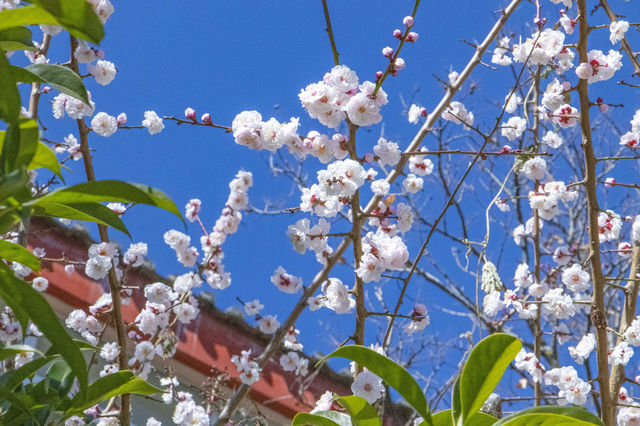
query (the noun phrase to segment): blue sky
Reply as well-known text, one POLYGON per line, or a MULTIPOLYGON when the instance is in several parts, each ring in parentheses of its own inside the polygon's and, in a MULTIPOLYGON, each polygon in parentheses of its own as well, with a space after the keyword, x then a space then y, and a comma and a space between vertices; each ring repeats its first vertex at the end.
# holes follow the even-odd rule
MULTIPOLYGON (((254 109, 283 121, 293 116, 301 118, 301 135, 310 130, 329 131, 304 114, 296 94, 308 84, 319 80, 334 66, 320 1, 263 2, 245 1, 178 2, 159 0, 150 5, 137 2, 114 2, 116 10, 106 25, 106 36, 101 47, 120 72, 107 88, 86 80, 98 110, 114 115, 126 111, 130 125, 140 124, 145 110, 181 117, 186 107, 194 108, 198 116, 209 111, 215 123, 229 125, 238 112, 254 109)), ((169 194, 181 209, 190 198, 199 197, 203 203, 201 218, 211 229, 228 196, 227 184, 241 168, 253 172, 255 185, 248 193, 252 204, 261 208, 269 201, 282 208, 296 206, 299 201, 297 190, 287 178, 270 176, 267 153, 253 151, 235 144, 232 137, 220 130, 165 122, 165 131, 152 137, 146 130, 120 130, 110 138, 91 136, 97 178, 116 179, 149 184, 169 194)), ((432 73, 444 79, 452 68, 460 71, 474 50, 462 41, 479 42, 497 19, 496 11, 508 4, 502 1, 423 2, 416 16, 415 30, 421 35, 417 43, 407 45, 402 54, 408 67, 384 84, 390 103, 382 109, 383 124, 359 131, 359 152, 369 152, 383 129, 385 136, 405 146, 419 128, 406 122, 402 100, 416 102, 432 110, 444 92, 432 73)), ((287 226, 304 216, 246 214, 238 233, 230 237, 224 245, 226 270, 232 273, 232 287, 215 294, 220 307, 237 306, 236 295, 248 300, 260 298, 266 311, 284 319, 297 297, 280 293, 268 280, 279 264, 308 283, 319 269, 312 253, 302 256, 294 252, 285 234, 287 226)), ((402 27, 402 18, 413 9, 413 1, 328 1, 341 62, 356 70, 361 80, 374 80, 376 70, 383 70, 387 62, 380 52, 384 46, 397 46, 391 32, 402 27)), ((138 206, 124 218, 135 242, 144 241, 150 245, 149 257, 162 275, 186 273, 162 238, 167 229, 183 230, 179 221, 168 213, 138 206)), ((299 323, 306 352, 330 351, 330 342, 340 342, 352 332, 352 315, 345 317, 325 312, 304 314, 299 323)), ((480 66, 469 82, 478 88, 469 104, 486 128, 496 118, 490 107, 502 101, 513 80, 507 67, 496 71, 480 66)), ((425 332, 453 338, 470 327, 469 320, 440 310, 457 307, 440 291, 416 279, 408 296, 428 306, 434 324, 425 332)), ((440 268, 467 289, 468 296, 474 297, 475 278, 461 271, 450 256, 451 241, 437 236, 431 247, 440 268)), ((444 204, 434 177, 426 180, 427 195, 418 203, 427 219, 432 220, 444 204)), ((504 31, 528 34, 535 7, 526 1, 504 31)), ((78 135, 73 120, 57 120, 43 115, 49 139, 60 140, 70 132, 78 135)), ((508 236, 504 244, 499 224, 508 217, 494 224, 490 253, 517 248, 508 236)), ((63 62, 68 58, 68 39, 57 35, 51 44, 51 60, 63 62)), ((479 217, 485 213, 478 202, 487 200, 476 192, 469 187, 468 210, 479 217)), ((80 182, 85 177, 80 163, 75 163, 67 178, 68 183, 80 182)), ((506 254, 504 280, 511 277, 518 259, 506 254)), ((605 94, 630 104, 638 101, 614 88, 605 94)), ((322 165, 312 158, 305 169, 312 182, 322 165)), ((411 257, 415 256, 427 227, 409 242, 411 257)), ((559 16, 558 7, 545 0, 545 11, 553 22, 559 16)), ((397 282, 385 283, 385 292, 392 301, 397 293, 397 282)), ((338 267, 335 274, 351 284, 347 267, 338 267)), ((112 230, 111 235, 126 248, 130 241, 112 230)), ((453 168, 459 172, 468 159, 454 158, 453 168)), ((199 241, 199 227, 189 225, 192 241, 199 241)), ((481 240, 484 227, 471 229, 472 239, 481 240)), ((507 161, 493 170, 500 176, 512 165, 507 161)), ((374 343, 377 327, 371 326, 367 343, 374 343)), ((454 368, 460 353, 455 352, 448 368, 454 368)), ((454 218, 448 225, 455 234, 459 226, 454 218)), ((413 304, 409 300, 400 311, 408 314, 413 304)), ((347 224, 334 225, 333 231, 347 230, 347 224)), ((456 148, 477 142, 465 138, 456 148)), ((426 261, 422 263, 431 273, 435 271, 426 261)), ((625 127, 631 117, 623 116, 625 127)), ((631 73, 623 67, 625 79, 631 73)), ((427 139, 431 150, 435 141, 427 139)))

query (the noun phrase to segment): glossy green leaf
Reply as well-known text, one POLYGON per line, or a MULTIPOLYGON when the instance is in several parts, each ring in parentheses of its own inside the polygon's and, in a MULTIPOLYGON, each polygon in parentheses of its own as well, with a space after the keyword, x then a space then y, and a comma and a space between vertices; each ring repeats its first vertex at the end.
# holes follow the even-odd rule
POLYGON ((168 211, 174 214, 184 221, 178 209, 173 201, 166 195, 160 191, 145 185, 128 183, 120 181, 110 180, 83 183, 53 191, 35 200, 27 205, 38 205, 51 202, 63 204, 97 202, 116 202, 144 204, 158 207, 168 211))
POLYGON ((343 397, 338 397, 336 401, 344 408, 350 416, 353 426, 381 426, 382 424, 375 408, 367 402, 364 398, 357 396, 347 396, 343 397))
POLYGON ((40 8, 33 6, 26 6, 19 8, 11 9, 0 12, 0 30, 28 25, 38 25, 42 24, 47 25, 58 25, 58 21, 51 14, 40 8))
POLYGON ((104 28, 99 18, 94 11, 92 6, 85 0, 29 0, 29 2, 43 9, 56 18, 57 22, 68 30, 72 35, 92 42, 98 44, 104 36, 104 28))
POLYGON ((28 327, 29 315, 25 306, 23 306, 21 297, 17 290, 15 283, 17 281, 22 284, 25 285, 21 280, 17 279, 11 270, 2 262, 0 262, 0 283, 4 284, 0 286, 0 298, 12 309, 13 313, 20 324, 24 334, 28 327))
POLYGON ((348 415, 335 411, 326 411, 324 412, 319 412, 314 414, 304 413, 298 413, 294 418, 291 425, 294 426, 304 426, 308 425, 317 426, 353 426, 348 415))
POLYGON ((464 425, 469 417, 480 409, 497 385, 508 366, 520 350, 522 346, 521 342, 514 336, 502 333, 498 333, 489 336, 479 342, 472 350, 467 361, 464 365, 460 379, 460 390, 461 420, 464 425))
POLYGON ((44 202, 36 205, 33 209, 32 214, 38 216, 61 218, 93 222, 109 226, 124 233, 128 236, 131 237, 126 227, 118 215, 104 205, 97 203, 74 203, 64 204, 52 202, 44 202))
POLYGON ((72 387, 74 379, 73 373, 64 360, 59 360, 52 364, 46 373, 46 377, 50 386, 57 390, 59 396, 63 397, 68 394, 72 387))
POLYGON ((10 357, 20 354, 29 352, 33 352, 41 356, 43 356, 42 352, 28 345, 21 345, 15 344, 17 345, 10 345, 0 348, 0 360, 4 360, 10 357))
POLYGON ((584 408, 571 406, 541 406, 523 410, 514 414, 504 418, 495 423, 495 426, 501 426, 505 425, 514 426, 547 426, 560 425, 564 426, 572 425, 581 426, 594 425, 603 426, 602 421, 596 416, 589 412, 584 408))
POLYGON ((58 358, 60 358, 58 356, 39 358, 31 361, 17 369, 9 371, 0 376, 0 385, 4 386, 7 390, 12 390, 22 383, 25 380, 31 377, 41 368, 50 362, 58 358))
POLYGON ((48 146, 41 142, 38 142, 37 148, 31 161, 28 165, 28 169, 32 170, 34 169, 45 168, 51 171, 56 174, 59 178, 63 179, 59 162, 55 154, 48 146))
POLYGON ((32 40, 32 33, 27 27, 17 27, 0 30, 0 50, 7 51, 29 50, 31 51, 36 50, 32 40))
MULTIPOLYGON (((0 54, 0 120, 4 121, 8 123, 13 123, 17 121, 19 116, 21 104, 20 95, 15 81, 12 75, 9 62, 4 54, 0 54)), ((4 13, 3 11, 0 15, 4 13)))
POLYGON ((86 409, 100 402, 122 394, 126 394, 149 395, 162 392, 162 390, 153 386, 141 378, 136 376, 130 371, 119 371, 119 372, 106 376, 97 380, 88 387, 85 399, 78 395, 72 399, 71 408, 65 413, 65 417, 80 413, 86 409))
POLYGON ((14 261, 22 264, 37 272, 41 271, 41 265, 39 260, 30 251, 23 247, 5 240, 0 240, 0 259, 14 261))
POLYGON ((426 399, 419 385, 407 371, 389 358, 380 354, 373 350, 359 345, 342 346, 319 362, 321 362, 329 358, 340 357, 346 358, 355 362, 365 367, 378 376, 388 385, 395 389, 405 400, 409 404, 421 415, 427 424, 432 424, 430 412, 426 399))
POLYGON ((79 348, 63 326, 44 297, 28 284, 18 279, 5 267, 1 267, 0 272, 0 281, 5 289, 9 289, 11 296, 11 300, 5 300, 14 311, 19 310, 27 313, 30 319, 46 337, 55 349, 66 361, 73 371, 78 380, 80 387, 79 397, 83 397, 87 389, 88 379, 87 367, 83 356, 79 348))
POLYGON ((90 104, 87 91, 80 77, 72 70, 65 66, 50 64, 31 64, 20 71, 16 70, 17 67, 12 67, 12 71, 15 81, 30 83, 33 82, 45 83, 50 85, 61 92, 80 100, 88 105, 90 104))

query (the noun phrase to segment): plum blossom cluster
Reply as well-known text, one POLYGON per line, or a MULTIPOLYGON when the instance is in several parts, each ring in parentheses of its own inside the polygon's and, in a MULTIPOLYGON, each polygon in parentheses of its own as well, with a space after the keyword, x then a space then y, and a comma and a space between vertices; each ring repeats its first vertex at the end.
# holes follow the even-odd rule
POLYGON ((300 209, 304 212, 311 212, 316 215, 322 217, 335 217, 342 209, 344 205, 349 203, 350 199, 355 193, 364 183, 366 177, 366 173, 363 167, 356 161, 350 159, 346 159, 341 161, 336 161, 330 164, 326 170, 321 170, 317 172, 318 184, 314 184, 309 188, 303 188, 301 198, 300 209))
POLYGON ((240 378, 243 383, 249 386, 256 382, 260 379, 260 374, 261 370, 258 365, 255 361, 251 359, 251 349, 246 351, 242 351, 240 356, 236 355, 232 356, 231 360, 236 366, 240 374, 240 378))
MULTIPOLYGON (((322 81, 310 84, 300 92, 299 97, 301 103, 311 118, 318 119, 321 123, 330 128, 335 128, 348 118, 350 122, 358 126, 368 126, 379 123, 382 119, 380 108, 388 103, 387 94, 373 82, 367 81, 360 84, 357 74, 346 65, 338 65, 325 75, 322 81)), ((396 67, 401 68, 404 62, 396 60, 396 67)))
POLYGON ((362 238, 362 246, 363 254, 360 260, 360 265, 355 272, 364 282, 379 281, 383 273, 388 270, 403 270, 406 266, 409 255, 407 247, 400 236, 393 236, 388 233, 379 230, 377 233, 369 232, 362 238))

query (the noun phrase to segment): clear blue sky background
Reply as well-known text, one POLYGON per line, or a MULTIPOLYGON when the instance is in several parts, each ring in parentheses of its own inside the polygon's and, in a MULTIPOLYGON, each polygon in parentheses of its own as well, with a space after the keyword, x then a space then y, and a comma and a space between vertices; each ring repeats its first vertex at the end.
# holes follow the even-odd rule
MULTIPOLYGON (((239 111, 256 109, 266 118, 274 116, 282 121, 294 116, 301 117, 301 135, 310 130, 329 131, 304 114, 297 97, 299 90, 319 79, 334 66, 320 1, 230 1, 180 2, 160 0, 151 3, 115 2, 116 11, 108 22, 102 48, 120 72, 107 88, 86 80, 98 110, 114 115, 126 111, 130 125, 140 124, 145 110, 181 117, 186 106, 195 108, 198 117, 208 111, 216 123, 228 125, 239 111)), ((147 184, 167 192, 181 209, 190 198, 199 197, 203 203, 202 219, 211 229, 228 197, 228 183, 241 168, 253 172, 255 185, 249 192, 251 203, 261 208, 267 200, 289 208, 299 203, 298 193, 288 179, 270 177, 266 154, 235 145, 232 136, 216 129, 166 124, 164 132, 151 137, 146 130, 120 130, 110 139, 91 134, 96 174, 99 179, 119 179, 147 184)), ((459 40, 481 41, 507 1, 464 1, 451 2, 423 1, 416 18, 415 30, 421 35, 417 43, 406 46, 402 55, 408 67, 385 84, 390 103, 382 109, 384 134, 404 147, 419 128, 406 122, 401 96, 411 105, 411 99, 431 110, 444 93, 432 73, 444 79, 452 68, 460 71, 472 54, 472 48, 459 40)), ((305 216, 262 216, 246 214, 239 231, 224 243, 226 269, 232 274, 232 287, 214 294, 221 309, 238 305, 234 297, 262 299, 266 313, 277 314, 282 321, 298 297, 280 293, 268 280, 279 264, 309 282, 319 269, 312 253, 303 257, 293 251, 285 233, 288 225, 305 216)), ((384 46, 397 46, 391 31, 402 26, 402 18, 413 9, 413 1, 328 1, 341 62, 356 70, 361 81, 375 79, 375 72, 387 64, 380 52, 384 46)), ((162 275, 185 273, 171 249, 163 243, 163 233, 170 228, 182 229, 180 222, 168 213, 138 206, 124 217, 135 241, 148 242, 150 259, 162 275)), ((303 315, 299 323, 306 352, 329 351, 332 340, 338 342, 353 332, 354 315, 338 316, 326 310, 303 315)), ((495 71, 480 67, 470 80, 479 90, 469 104, 486 129, 496 118, 489 105, 501 103, 513 80, 508 67, 495 71)), ((453 338, 470 327, 470 321, 439 310, 454 307, 442 292, 416 279, 409 294, 429 307, 433 322, 424 334, 453 338)), ((430 250, 442 253, 440 267, 465 287, 473 298, 475 279, 461 272, 450 257, 450 241, 436 238, 430 250)), ((525 2, 505 31, 528 35, 536 6, 525 2)), ((78 134, 72 119, 55 120, 43 114, 48 138, 60 140, 70 132, 78 134)), ((370 152, 380 133, 382 125, 359 131, 359 152, 370 152)), ((68 58, 68 39, 59 35, 52 41, 51 60, 63 62, 68 58)), ((423 214, 431 221, 444 205, 439 191, 423 205, 423 214)), ((85 175, 79 161, 68 176, 68 184, 82 181, 85 175)), ((512 255, 501 273, 508 282, 518 262, 512 255)), ((555 23, 560 7, 544 0, 544 10, 555 23)), ((311 158, 307 170, 312 182, 321 164, 311 158)), ((386 283, 385 294, 395 302, 396 283, 386 283)), ((353 281, 344 266, 335 270, 347 284, 353 281)), ((112 231, 111 235, 127 249, 129 239, 112 231)), ((492 250, 501 250, 502 237, 498 228, 492 250)), ((193 242, 199 242, 199 227, 189 226, 193 242)), ((410 243, 413 258, 424 231, 410 243)), ((631 67, 625 59, 621 75, 628 79, 631 67)), ((453 351, 449 369, 454 368, 460 354, 453 351)), ((476 240, 482 239, 483 228, 471 230, 476 240)), ((370 327, 369 343, 373 343, 378 328, 370 327)), ((509 251, 516 248, 508 236, 505 246, 509 251)), ((413 304, 409 300, 401 311, 408 314, 413 304)), ((426 375, 430 370, 429 362, 420 362, 426 375)), ((346 224, 334 225, 334 231, 347 230, 346 224)), ((604 23, 604 15, 599 11, 595 22, 604 23)), ((466 167, 466 159, 459 158, 458 168, 466 167)), ((427 195, 434 179, 426 179, 427 195)), ((638 101, 615 98, 612 103, 638 101)), ((622 117, 625 130, 631 116, 622 117)), ((461 141, 458 147, 467 148, 469 141, 461 141)), ((44 96, 43 109, 51 98, 44 96)), ((491 48, 484 60, 489 63, 491 48)))

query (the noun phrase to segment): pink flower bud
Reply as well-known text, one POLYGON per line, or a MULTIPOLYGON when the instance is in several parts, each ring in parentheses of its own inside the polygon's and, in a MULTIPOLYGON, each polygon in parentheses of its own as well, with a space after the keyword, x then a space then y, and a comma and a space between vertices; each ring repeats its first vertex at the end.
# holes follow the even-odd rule
POLYGON ((605 187, 611 187, 615 186, 616 182, 617 181, 613 178, 607 178, 605 181, 605 187))
POLYGON ((365 162, 370 163, 372 163, 374 161, 374 157, 373 153, 366 153, 363 158, 365 162))
POLYGON ((388 47, 383 48, 382 51, 383 56, 390 58, 393 56, 394 50, 390 47, 386 46, 388 47))
POLYGON ((413 43, 414 42, 418 39, 418 33, 414 32, 409 32, 406 38, 406 41, 409 42, 413 43))
POLYGON ((567 81, 566 81, 562 83, 563 91, 569 91, 571 88, 571 83, 567 81))
POLYGON ((636 384, 640 384, 640 375, 636 376, 634 380, 636 384))
POLYGON ((383 74, 383 72, 381 71, 377 71, 376 74, 376 80, 380 80, 378 79, 382 78, 383 74))
POLYGON ((396 28, 393 32, 393 36, 398 39, 401 39, 402 35, 402 34, 401 30, 397 29, 396 28))
POLYGON ((202 115, 201 120, 204 124, 212 124, 212 122, 211 115, 208 113, 206 113, 202 115))
POLYGON ((509 153, 513 151, 512 147, 508 145, 504 145, 501 150, 500 153, 501 154, 509 153))
POLYGON ((598 105, 601 113, 605 113, 609 110, 609 106, 607 104, 603 103, 598 105))
POLYGON ((117 125, 120 126, 126 125, 127 121, 127 117, 126 113, 122 113, 117 116, 116 122, 117 120, 117 125))
POLYGON ((197 122, 195 110, 190 107, 185 110, 185 118, 189 119, 195 122, 196 120, 197 122))
POLYGON ((95 49, 95 54, 98 59, 104 59, 105 55, 103 50, 101 49, 97 49, 96 51, 95 49))
POLYGON ((52 87, 46 86, 45 86, 41 89, 41 93, 44 93, 45 94, 50 92, 51 88, 52 87))
POLYGON ((414 18, 411 16, 406 16, 403 20, 403 24, 408 27, 412 27, 414 24, 414 18))

